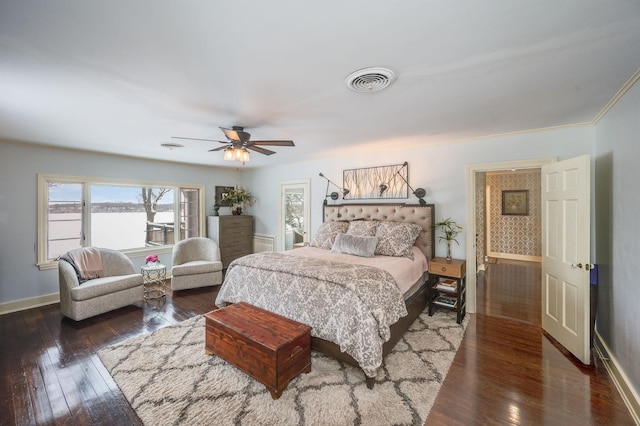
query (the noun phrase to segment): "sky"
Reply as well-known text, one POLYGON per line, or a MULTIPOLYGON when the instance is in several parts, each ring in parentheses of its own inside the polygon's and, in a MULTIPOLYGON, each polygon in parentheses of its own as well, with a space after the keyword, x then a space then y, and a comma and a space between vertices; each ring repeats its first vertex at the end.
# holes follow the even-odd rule
MULTIPOLYGON (((127 202, 136 203, 140 202, 140 187, 116 186, 91 185, 91 199, 93 203, 110 202, 127 202)), ((82 197, 82 184, 63 184, 49 187, 49 198, 51 202, 72 201, 79 201, 82 197)), ((172 191, 163 196, 162 203, 173 203, 173 198, 172 191)))

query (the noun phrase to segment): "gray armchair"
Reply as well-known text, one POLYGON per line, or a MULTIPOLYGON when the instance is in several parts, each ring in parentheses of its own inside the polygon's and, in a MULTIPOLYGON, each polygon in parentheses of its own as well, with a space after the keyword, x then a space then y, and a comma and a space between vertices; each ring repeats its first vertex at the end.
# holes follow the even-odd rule
POLYGON ((142 275, 136 272, 132 263, 129 258, 120 252, 115 250, 100 248, 100 255, 102 262, 102 277, 89 280, 80 284, 76 271, 71 264, 63 260, 58 261, 60 301, 62 315, 77 321, 123 307, 143 300, 143 280, 142 275))
POLYGON ((222 283, 222 263, 220 260, 220 252, 217 243, 208 238, 198 237, 183 240, 175 244, 172 254, 171 284, 172 290, 178 290, 218 285, 222 283))

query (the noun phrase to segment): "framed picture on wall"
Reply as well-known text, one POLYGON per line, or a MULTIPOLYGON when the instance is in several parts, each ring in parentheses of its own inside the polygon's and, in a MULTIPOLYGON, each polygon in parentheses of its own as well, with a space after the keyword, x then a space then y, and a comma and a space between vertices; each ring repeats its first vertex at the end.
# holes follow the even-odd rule
POLYGON ((234 189, 234 187, 232 186, 216 186, 215 189, 215 205, 220 206, 230 206, 231 204, 229 201, 224 199, 225 194, 234 189))
POLYGON ((502 190, 502 215, 528 215, 528 190, 502 190))

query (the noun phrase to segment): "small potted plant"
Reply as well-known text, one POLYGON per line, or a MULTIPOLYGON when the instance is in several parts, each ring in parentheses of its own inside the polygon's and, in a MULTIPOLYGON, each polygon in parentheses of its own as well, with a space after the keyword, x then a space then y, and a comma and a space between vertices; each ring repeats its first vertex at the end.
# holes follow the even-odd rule
POLYGON ((452 260, 451 251, 451 242, 453 241, 459 244, 456 238, 462 231, 463 228, 455 221, 451 218, 447 218, 435 223, 435 227, 440 229, 444 235, 439 236, 439 240, 444 240, 447 245, 447 253, 446 260, 452 260))
POLYGON ((255 203, 256 199, 254 195, 249 191, 243 187, 237 186, 237 187, 229 191, 223 195, 223 200, 229 201, 229 203, 233 205, 232 213, 235 215, 242 215, 242 208, 245 206, 251 206, 255 203))

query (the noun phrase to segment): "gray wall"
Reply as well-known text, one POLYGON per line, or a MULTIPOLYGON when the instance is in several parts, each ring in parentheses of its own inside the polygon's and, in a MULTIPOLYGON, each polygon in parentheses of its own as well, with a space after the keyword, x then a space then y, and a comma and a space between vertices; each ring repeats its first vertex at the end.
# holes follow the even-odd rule
MULTIPOLYGON (((424 187, 427 191, 426 201, 436 204, 436 219, 451 217, 466 229, 466 209, 475 207, 466 205, 466 164, 508 161, 537 158, 556 157, 560 160, 593 153, 595 132, 591 126, 501 137, 469 142, 425 147, 420 149, 356 156, 346 155, 330 160, 307 161, 290 165, 248 170, 245 174, 244 180, 248 188, 261 196, 260 205, 253 206, 256 217, 256 232, 278 235, 279 183, 287 180, 311 178, 312 204, 312 215, 311 232, 313 236, 322 221, 322 208, 326 187, 326 180, 318 176, 320 172, 341 186, 343 170, 357 168, 409 163, 409 183, 413 188, 424 187)), ((458 240, 461 245, 452 245, 453 257, 465 258, 465 233, 458 240)), ((444 257, 446 250, 444 243, 436 243, 436 254, 444 257)), ((412 196, 407 200, 389 200, 414 203, 418 200, 412 196)), ((360 202, 371 202, 376 200, 363 200, 360 202)), ((330 191, 336 190, 331 186, 330 191)))
POLYGON ((640 251, 640 170, 638 163, 640 148, 640 84, 636 83, 605 116, 596 126, 595 184, 596 224, 596 260, 599 265, 598 311, 596 328, 624 371, 638 394, 640 394, 640 370, 638 366, 640 355, 640 281, 637 270, 640 251))
MULTIPOLYGON (((211 213, 214 200, 214 186, 219 185, 236 185, 242 177, 233 169, 186 165, 167 162, 150 161, 123 157, 5 142, 0 141, 0 304, 58 293, 57 269, 40 271, 36 264, 37 216, 37 174, 52 174, 88 177, 131 179, 166 182, 206 184, 206 210, 211 213)), ((170 267, 171 252, 159 254, 161 261, 170 267)), ((143 263, 143 256, 132 259, 137 268, 143 263)))

